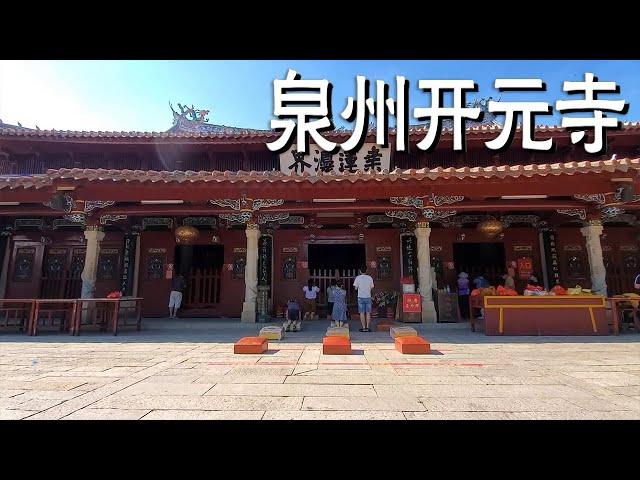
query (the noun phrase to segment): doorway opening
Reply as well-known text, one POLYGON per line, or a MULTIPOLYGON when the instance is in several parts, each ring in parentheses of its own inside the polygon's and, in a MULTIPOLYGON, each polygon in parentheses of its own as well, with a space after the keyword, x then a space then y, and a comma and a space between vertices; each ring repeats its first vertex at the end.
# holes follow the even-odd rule
POLYGON ((339 279, 343 282, 343 286, 347 292, 347 303, 351 306, 356 304, 355 291, 353 287, 353 282, 358 273, 358 269, 366 266, 366 252, 364 244, 347 244, 332 243, 328 244, 309 244, 308 249, 308 257, 309 277, 320 289, 317 302, 319 306, 323 307, 327 305, 326 292, 332 279, 339 279))
POLYGON ((176 250, 176 266, 175 271, 183 275, 187 283, 187 287, 183 297, 183 309, 214 307, 220 302, 221 276, 224 259, 224 247, 220 245, 177 245, 176 250))
POLYGON ((366 262, 365 248, 365 244, 310 244, 308 247, 308 263, 310 269, 325 269, 329 270, 334 269, 357 269, 365 266, 366 262))
POLYGON ((454 264, 457 273, 464 271, 469 274, 470 282, 481 273, 492 285, 498 284, 501 275, 505 274, 506 266, 505 248, 503 243, 454 243, 453 248, 454 264))

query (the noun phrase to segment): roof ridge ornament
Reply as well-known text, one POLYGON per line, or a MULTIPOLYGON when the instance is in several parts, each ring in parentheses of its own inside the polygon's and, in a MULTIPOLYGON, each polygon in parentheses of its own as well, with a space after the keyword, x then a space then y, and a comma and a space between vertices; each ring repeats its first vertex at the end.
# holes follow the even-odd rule
POLYGON ((179 118, 190 122, 200 123, 200 124, 210 122, 207 116, 210 112, 210 110, 200 109, 196 109, 193 105, 190 107, 183 105, 179 103, 177 105, 180 110, 180 114, 173 109, 171 102, 169 102, 170 107, 174 115, 174 125, 179 123, 179 118))

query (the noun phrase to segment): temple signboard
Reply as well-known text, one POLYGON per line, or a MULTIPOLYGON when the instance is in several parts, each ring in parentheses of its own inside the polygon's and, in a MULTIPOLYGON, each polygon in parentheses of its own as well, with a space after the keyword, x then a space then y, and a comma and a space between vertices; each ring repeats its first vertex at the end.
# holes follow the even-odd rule
POLYGON ((297 146, 293 145, 279 156, 281 172, 287 175, 301 175, 305 173, 309 175, 329 174, 332 172, 336 174, 350 174, 360 171, 366 173, 380 173, 384 170, 388 171, 390 167, 390 149, 382 147, 373 143, 365 143, 360 150, 348 152, 339 149, 336 153, 326 152, 316 145, 312 144, 306 154, 298 152, 297 146))

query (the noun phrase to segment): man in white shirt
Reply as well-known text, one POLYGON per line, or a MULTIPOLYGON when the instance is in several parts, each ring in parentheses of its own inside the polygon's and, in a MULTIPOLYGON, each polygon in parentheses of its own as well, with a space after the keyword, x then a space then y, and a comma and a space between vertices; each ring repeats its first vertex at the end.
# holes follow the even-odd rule
POLYGON ((371 292, 374 287, 373 278, 366 273, 366 268, 360 268, 360 274, 355 278, 353 286, 357 289, 358 305, 358 309, 360 316, 361 323, 363 328, 358 331, 362 332, 369 332, 371 331, 369 327, 370 323, 372 306, 371 292))

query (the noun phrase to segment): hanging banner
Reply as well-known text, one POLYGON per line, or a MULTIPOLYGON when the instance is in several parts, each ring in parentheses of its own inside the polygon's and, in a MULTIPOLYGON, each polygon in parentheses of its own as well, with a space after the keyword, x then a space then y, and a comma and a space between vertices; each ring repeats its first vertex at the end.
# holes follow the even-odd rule
POLYGON ((132 235, 125 235, 122 259, 120 290, 123 296, 131 296, 133 293, 133 274, 135 262, 135 258, 136 236, 132 235))
POLYGON ((298 153, 296 145, 292 145, 289 150, 279 155, 280 171, 288 175, 301 175, 305 173, 313 176, 333 172, 337 174, 347 174, 359 171, 366 173, 372 172, 379 173, 390 168, 390 149, 382 147, 373 143, 365 143, 358 152, 345 152, 341 150, 334 154, 322 151, 317 145, 311 144, 307 154, 298 153))
POLYGON ((409 277, 413 278, 416 285, 418 284, 418 271, 417 256, 417 241, 415 236, 411 235, 403 235, 401 243, 402 263, 402 277, 409 277))
POLYGON ((560 284, 559 263, 557 244, 557 234, 552 231, 546 231, 542 233, 543 242, 543 246, 545 254, 545 261, 547 269, 549 281, 549 289, 556 285, 560 284))
POLYGON ((263 235, 259 237, 258 254, 258 284, 262 286, 269 286, 271 283, 272 259, 272 237, 269 235, 263 235))

